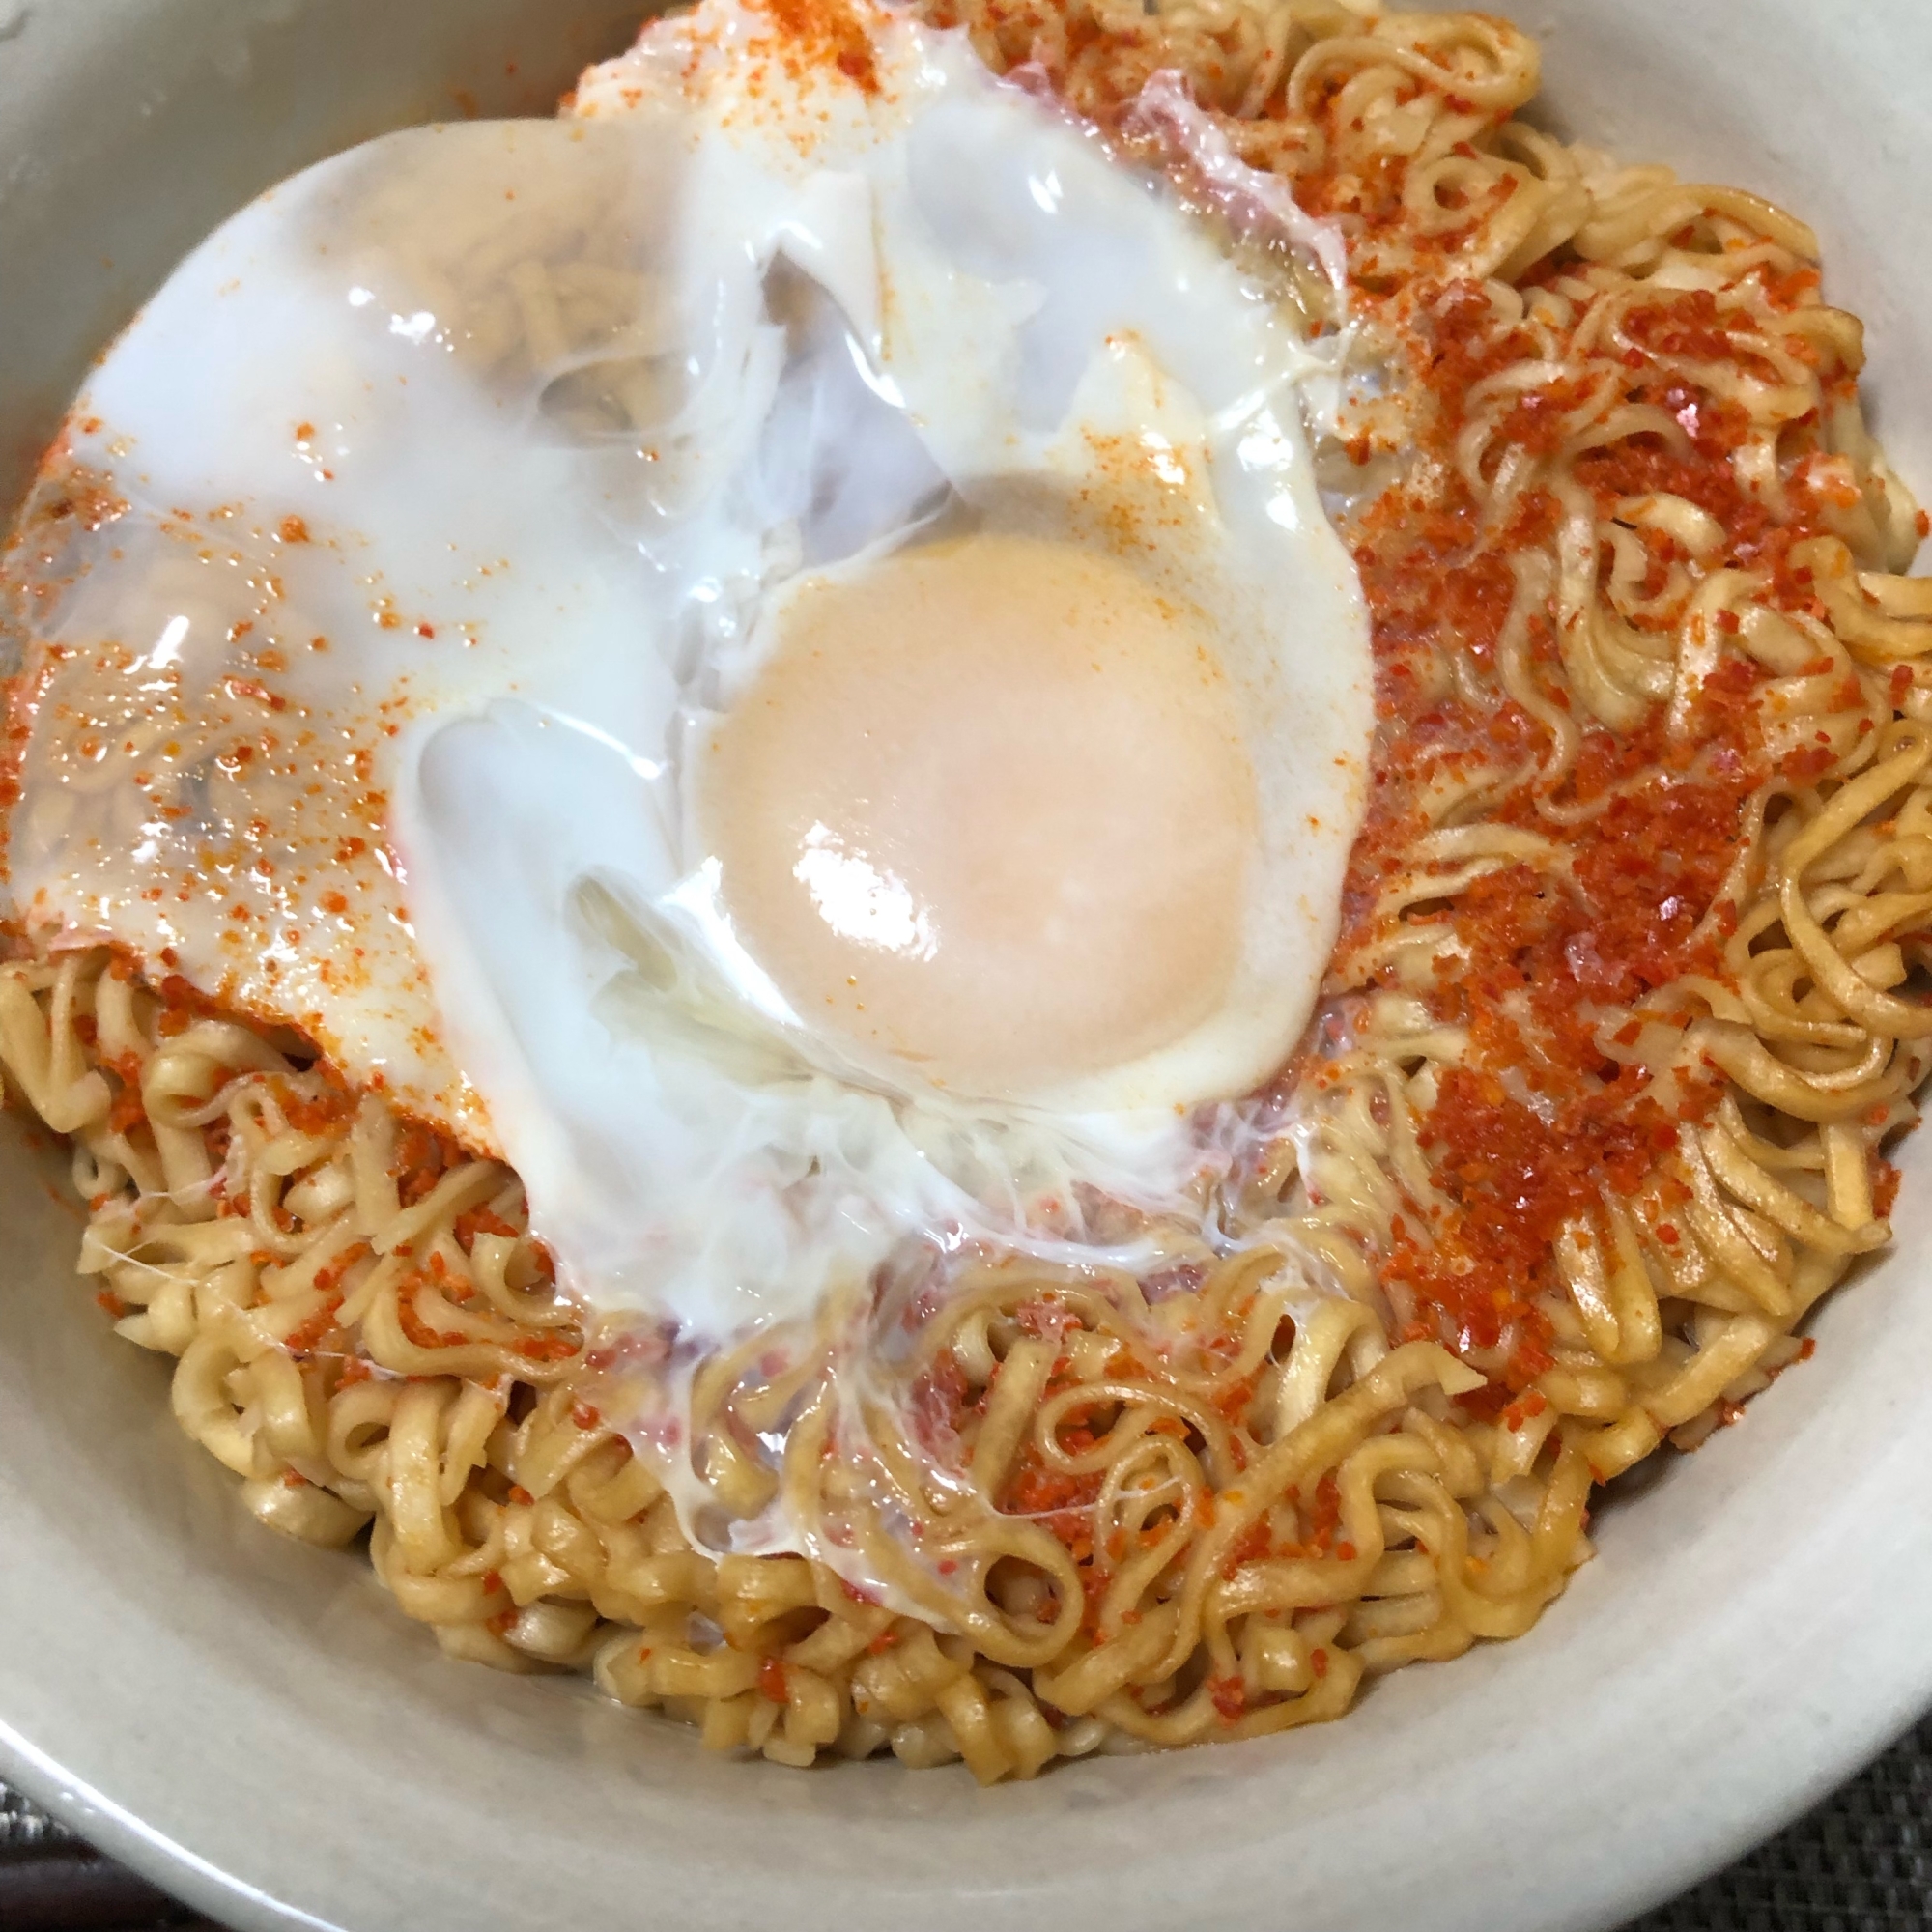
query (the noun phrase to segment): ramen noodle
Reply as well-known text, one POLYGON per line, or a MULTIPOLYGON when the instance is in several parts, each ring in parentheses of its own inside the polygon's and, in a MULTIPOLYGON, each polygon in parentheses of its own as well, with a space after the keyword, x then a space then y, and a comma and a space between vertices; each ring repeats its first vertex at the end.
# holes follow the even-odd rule
MULTIPOLYGON (((1369 0, 932 0, 999 72, 1024 67, 1134 161, 1171 166, 1200 219, 1347 346, 1347 398, 1321 462, 1373 614, 1378 704, 1373 789, 1319 1015, 1262 1100, 1229 1184, 1277 1240, 1226 1255, 1197 1241, 1150 1277, 974 1254, 937 1291, 916 1266, 829 1300, 772 1364, 760 1340, 701 1366, 691 1393, 695 1467, 735 1516, 781 1497, 832 1561, 716 1552, 688 1538, 652 1463, 609 1422, 639 1363, 557 1291, 514 1174, 344 1085, 298 1036, 242 1022, 106 949, 16 954, 0 972, 0 1054, 11 1094, 72 1144, 73 1181, 89 1211, 79 1264, 122 1336, 174 1358, 173 1410, 270 1528, 324 1546, 367 1535, 377 1576, 452 1656, 513 1670, 588 1670, 611 1696, 695 1723, 706 1744, 801 1767, 827 1753, 1031 1777, 1056 1757, 1258 1736, 1342 1715, 1372 1675, 1527 1631, 1587 1555, 1592 1491, 1663 1445, 1692 1448, 1807 1349, 1800 1324, 1858 1259, 1884 1246, 1896 1175, 1883 1157, 1932 1061, 1932 1009, 1918 998, 1932 932, 1932 583, 1904 575, 1927 527, 1861 414, 1861 325, 1821 299, 1815 237, 1756 196, 1559 142, 1518 118, 1539 84, 1535 42, 1489 14, 1379 13, 1369 0), (1331 221, 1349 246, 1345 290, 1278 239, 1294 214, 1331 221), (1334 1291, 1291 1316, 1280 1263, 1292 1250, 1334 1291), (836 1401, 837 1365, 864 1357, 864 1400, 836 1401)), ((42 497, 20 545, 88 506, 42 497)))

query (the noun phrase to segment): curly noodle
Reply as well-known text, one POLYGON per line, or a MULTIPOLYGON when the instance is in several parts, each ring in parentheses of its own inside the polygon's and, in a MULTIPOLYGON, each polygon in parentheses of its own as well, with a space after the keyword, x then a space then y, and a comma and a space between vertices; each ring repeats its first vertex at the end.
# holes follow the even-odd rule
POLYGON ((1881 1156, 1932 1064, 1932 592, 1904 573, 1925 526, 1861 415, 1861 326, 1821 302, 1810 231, 1755 197, 1562 144, 1516 118, 1539 84, 1535 43, 1489 15, 1382 13, 1355 0, 926 0, 1000 71, 1024 63, 1131 150, 1149 138, 1128 111, 1154 73, 1177 69, 1232 149, 1347 238, 1349 289, 1278 262, 1293 299, 1354 335, 1352 395, 1323 465, 1375 616, 1380 716, 1374 790, 1321 1009, 1236 1179, 1279 1242, 1231 1257, 1183 1252, 1156 1278, 980 1258, 933 1300, 903 1284, 835 1295, 803 1331, 708 1363, 693 1389, 696 1463, 724 1509, 748 1516, 776 1496, 865 1589, 807 1557, 717 1555, 689 1542, 660 1480, 602 1413, 625 1368, 557 1292, 514 1175, 342 1088, 297 1037, 233 1022, 97 948, 0 967, 0 1063, 30 1109, 66 1136, 90 1218, 80 1260, 124 1337, 175 1357, 174 1410, 270 1527, 323 1545, 369 1533, 377 1575, 452 1655, 511 1669, 589 1669, 611 1695, 697 1724, 707 1745, 804 1766, 825 1751, 1030 1777, 1056 1756, 1260 1735, 1341 1715, 1368 1675, 1528 1630, 1584 1556, 1591 1489, 1671 1440, 1691 1448, 1804 1350, 1797 1325, 1859 1257, 1884 1245, 1893 1175, 1881 1156), (1291 1314, 1281 1258, 1293 1251, 1334 1291, 1291 1314), (855 1349, 873 1366, 862 1389, 838 1388, 855 1349))

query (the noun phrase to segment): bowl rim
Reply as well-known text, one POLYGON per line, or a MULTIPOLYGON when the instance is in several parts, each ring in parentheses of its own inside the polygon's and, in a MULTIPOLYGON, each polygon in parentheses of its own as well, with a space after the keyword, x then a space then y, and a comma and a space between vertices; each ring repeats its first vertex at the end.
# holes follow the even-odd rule
MULTIPOLYGON (((1721 1698, 1677 1711, 1678 1732, 1624 1771, 1618 1792, 1647 1802, 1640 1843, 1591 1842, 1566 1866, 1551 1843, 1524 1847, 1513 1872, 1537 1911, 1534 1932, 1596 1932, 1676 1893, 1801 1815, 1906 1730, 1932 1702, 1932 1647, 1912 1605, 1932 1583, 1932 1534, 1895 1520, 1887 1534, 1858 1531, 1858 1492, 1910 1509, 1932 1450, 1932 1403, 1922 1398, 1896 1421, 1888 1455, 1849 1483, 1817 1547, 1789 1552, 1739 1583, 1740 1620, 1757 1615, 1769 1632, 1761 1652, 1740 1662, 1725 1647, 1730 1625, 1681 1643, 1646 1681, 1664 1718, 1673 1692, 1695 1693, 1708 1678, 1724 1680, 1721 1698), (1842 1611, 1832 1649, 1794 1694, 1787 1681, 1801 1642, 1774 1617, 1786 1605, 1819 1606, 1829 1594, 1842 1611), (1694 1803, 1667 1804, 1662 1794, 1702 1786, 1694 1803), (1561 1869, 1561 1892, 1538 1891, 1561 1869)), ((199 1910, 250 1932, 334 1924, 250 1884, 147 1823, 80 1775, 11 1720, 0 1703, 0 1776, 97 1847, 199 1910)), ((1889 1277, 1932 1275, 1932 1143, 1918 1136, 1907 1182, 1920 1211, 1902 1224, 1889 1277)), ((1721 1462, 1737 1453, 1770 1456, 1768 1437, 1790 1427, 1782 1385, 1752 1405, 1759 1423, 1700 1453, 1721 1462)), ((984 1932, 984 1898, 960 1903, 935 1889, 927 1921, 935 1932, 984 1932)), ((1231 1890, 1230 1925, 1261 1924, 1265 1896, 1249 1870, 1231 1890)), ((1163 1901, 1157 1919, 1131 1902, 1107 1901, 1116 1932, 1173 1922, 1163 1901)), ((1554 1825, 1587 1815, 1567 1800, 1550 1806, 1554 1825)), ((1594 1579, 1586 1573, 1549 1621, 1561 1619, 1594 1579)), ((745 1765, 746 1779, 790 1776, 774 1767, 745 1765)), ((1443 1910, 1454 1906, 1466 1878, 1443 1886, 1443 1910)), ((0 1470, 0 1518, 14 1485, 0 1470)), ((1914 0, 1894 0, 1892 14, 1901 20, 1914 0)), ((1028 1892, 1009 1889, 1009 1902, 1024 1906, 1028 1892)), ((1826 1323, 1842 1312, 1835 1295, 1826 1323)))
MULTIPOLYGON (((1932 1645, 1918 1644, 1918 1669, 1906 1679, 1893 1667, 1859 1671, 1830 1703, 1830 1719, 1808 1732, 1804 1757, 1761 1749, 1751 1727, 1739 1726, 1731 1751, 1705 1764, 1724 1802, 1705 1812, 1662 1813, 1665 1827, 1630 1869, 1574 1892, 1559 1913, 1532 1920, 1538 1932, 1608 1932, 1718 1875, 1752 1849, 1768 1842, 1856 1776, 1932 1712, 1932 1645)), ((87 1843, 182 1902, 239 1932, 358 1932, 356 1928, 276 1898, 149 1826, 100 1790, 69 1773, 0 1716, 0 1777, 87 1843)), ((927 1920, 934 1932, 964 1932, 986 1923, 982 1907, 964 1914, 938 1911, 927 1920)), ((787 1775, 779 1767, 748 1763, 741 1768, 750 1778, 787 1775)), ((1928 1550, 1923 1575, 1932 1584, 1932 1550, 1928 1550)), ((1878 1643, 1865 1654, 1874 1660, 1889 1648, 1878 1643)), ((653 1714, 636 1714, 647 1722, 667 1724, 653 1714)), ((1139 1932, 1132 1917, 1117 1921, 1139 1932)))

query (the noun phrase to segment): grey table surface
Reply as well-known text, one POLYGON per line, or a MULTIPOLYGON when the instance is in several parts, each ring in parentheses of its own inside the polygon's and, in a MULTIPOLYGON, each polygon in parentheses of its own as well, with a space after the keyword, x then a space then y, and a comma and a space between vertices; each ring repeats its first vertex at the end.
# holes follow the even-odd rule
MULTIPOLYGON (((1780 1834, 1726 1870, 1624 1929, 1628 1932, 1932 1932, 1932 1717, 1864 1773, 1780 1834)), ((96 1853, 47 1819, 23 1798, 0 1784, 0 1932, 216 1932, 216 1928, 96 1853)))

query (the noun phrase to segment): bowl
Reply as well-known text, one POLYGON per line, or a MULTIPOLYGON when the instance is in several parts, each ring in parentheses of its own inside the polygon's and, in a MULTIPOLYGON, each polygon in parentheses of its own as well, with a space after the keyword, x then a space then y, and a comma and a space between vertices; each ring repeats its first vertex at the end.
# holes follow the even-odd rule
MULTIPOLYGON (((108 1851, 236 1927, 467 1932, 640 1923, 964 1932, 1009 1920, 1130 1932, 1185 1924, 1322 1931, 1600 1928, 1693 1881, 1817 1799, 1932 1702, 1932 1529, 1921 1488, 1932 1455, 1932 1135, 1907 1144, 1895 1248, 1833 1298, 1814 1324, 1820 1348, 1699 1453, 1645 1473, 1599 1515, 1601 1555, 1527 1637, 1382 1681, 1343 1724, 1211 1750, 1074 1762, 1032 1784, 977 1790, 963 1771, 911 1774, 890 1761, 800 1774, 705 1756, 689 1732, 610 1706, 578 1683, 508 1679, 450 1662, 387 1603, 361 1560, 283 1544, 243 1516, 227 1476, 174 1428, 163 1363, 115 1342, 71 1269, 78 1216, 61 1193, 62 1156, 8 1118, 0 1142, 0 1771, 108 1851)), ((198 237, 273 179, 385 128, 465 112, 544 112, 582 64, 622 44, 639 9, 611 0, 0 0, 0 502, 12 503, 89 360, 198 237)), ((1871 0, 1854 13, 1795 0, 1528 0, 1520 23, 1548 39, 1547 114, 1563 131, 1771 194, 1813 220, 1825 238, 1830 291, 1869 322, 1879 426, 1904 474, 1932 487, 1932 256, 1909 239, 1932 230, 1932 123, 1909 107, 1932 89, 1932 15, 1918 0, 1871 0)))

